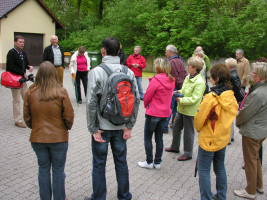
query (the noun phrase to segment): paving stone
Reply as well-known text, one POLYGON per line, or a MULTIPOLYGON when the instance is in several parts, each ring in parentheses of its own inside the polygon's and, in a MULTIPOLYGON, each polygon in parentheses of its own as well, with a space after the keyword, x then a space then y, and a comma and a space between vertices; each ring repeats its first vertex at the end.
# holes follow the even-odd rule
MULTIPOLYGON (((196 132, 195 137, 193 153, 193 159, 185 162, 178 162, 177 157, 181 156, 183 152, 183 141, 181 144, 180 154, 163 152, 162 162, 160 170, 149 170, 138 167, 137 162, 145 160, 144 139, 144 133, 145 111, 143 102, 141 101, 136 125, 133 129, 132 136, 127 142, 127 156, 129 169, 130 183, 130 190, 133 196, 133 200, 157 200, 161 199, 168 200, 190 200, 194 198, 200 199, 198 181, 198 177, 194 178, 195 161, 197 156, 198 144, 198 135, 196 132)), ((14 200, 21 199, 32 200, 39 199, 38 172, 38 166, 36 156, 29 142, 30 130, 29 128, 24 129, 16 127, 13 122, 12 105, 12 97, 10 89, 0 86, 0 101, 1 105, 0 110, 1 115, 0 120, 1 127, 0 134, 0 199, 7 200, 14 200)), ((69 200, 83 200, 85 196, 90 196, 92 192, 92 167, 91 134, 88 132, 86 124, 86 108, 84 95, 82 92, 83 103, 79 106, 75 100, 74 91, 68 69, 65 69, 64 76, 64 86, 68 91, 75 113, 75 118, 73 127, 69 134, 69 146, 65 170, 66 176, 66 195, 69 200)), ((228 186, 227 199, 232 200, 242 200, 233 194, 233 190, 246 187, 246 179, 244 170, 241 168, 243 164, 242 144, 241 137, 238 133, 237 127, 235 130, 235 140, 231 145, 227 146, 226 153, 225 162, 228 179, 228 186)), ((106 171, 107 185, 107 200, 113 200, 117 199, 117 185, 114 164, 111 149, 109 148, 106 171)), ((264 188, 267 192, 267 159, 263 159, 263 172, 264 188)), ((172 138, 172 129, 169 129, 169 133, 163 136, 165 148, 171 145, 172 138)), ((212 170, 211 175, 212 191, 215 192, 215 176, 212 170)), ((148 85, 148 79, 143 77, 143 88, 145 92, 148 85)), ((257 200, 267 200, 267 194, 257 195, 257 200)), ((264 155, 267 155, 267 143, 264 141, 264 155)), ((38 69, 34 69, 35 75, 38 69)), ((153 140, 153 146, 155 150, 155 145, 153 140)), ((0 69, 0 74, 4 71, 0 69)))

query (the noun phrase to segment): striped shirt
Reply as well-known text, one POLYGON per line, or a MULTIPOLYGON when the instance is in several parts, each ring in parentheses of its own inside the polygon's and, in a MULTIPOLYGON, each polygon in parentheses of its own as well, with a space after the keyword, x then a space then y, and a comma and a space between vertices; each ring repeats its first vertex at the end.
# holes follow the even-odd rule
POLYGON ((61 66, 62 64, 62 57, 61 52, 58 44, 57 47, 56 47, 52 45, 52 49, 54 54, 54 65, 57 66, 61 66))

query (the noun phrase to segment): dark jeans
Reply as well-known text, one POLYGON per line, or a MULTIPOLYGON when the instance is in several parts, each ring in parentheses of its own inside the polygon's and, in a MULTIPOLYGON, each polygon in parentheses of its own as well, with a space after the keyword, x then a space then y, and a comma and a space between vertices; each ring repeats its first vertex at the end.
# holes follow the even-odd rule
POLYGON ((87 93, 87 89, 88 75, 88 71, 78 71, 77 69, 76 76, 77 89, 78 93, 78 101, 81 101, 82 100, 81 95, 81 91, 80 80, 82 80, 82 82, 84 89, 85 97, 87 93))
POLYGON ((163 146, 163 129, 167 118, 163 118, 151 116, 149 115, 145 115, 146 118, 144 130, 144 142, 146 154, 146 160, 148 164, 151 164, 153 161, 153 151, 152 138, 154 131, 155 133, 156 151, 155 155, 154 164, 159 164, 162 162, 163 146))
POLYGON ((53 200, 65 200, 66 197, 65 192, 65 180, 66 174, 65 176, 64 170, 66 159, 67 152, 68 148, 68 142, 63 142, 59 143, 31 143, 33 149, 36 153, 39 167, 38 182, 39 180, 39 192, 41 200, 52 200, 52 190, 53 192, 53 200), (52 167, 52 189, 51 186, 51 165, 52 167))
POLYGON ((227 186, 227 179, 224 161, 225 159, 225 152, 226 148, 224 148, 218 151, 214 152, 210 152, 206 151, 199 146, 198 153, 198 160, 199 182, 200 192, 201 196, 201 200, 211 200, 213 199, 213 195, 211 191, 211 185, 210 176, 211 164, 213 161, 213 169, 216 175, 216 188, 217 192, 216 196, 221 200, 226 200, 227 186))
POLYGON ((96 142, 92 136, 92 143, 93 165, 92 175, 93 187, 93 193, 91 196, 92 200, 105 200, 107 191, 106 186, 106 180, 105 173, 106 163, 108 151, 108 144, 110 143, 113 155, 113 158, 115 165, 116 174, 118 186, 117 196, 119 200, 128 200, 133 197, 129 191, 129 176, 128 167, 126 159, 127 149, 126 144, 126 140, 123 139, 123 130, 114 130, 110 131, 106 131, 102 132, 102 138, 107 142, 103 143, 96 142))
MULTIPOLYGON (((171 108, 172 112, 170 116, 169 115, 169 119, 168 117, 165 123, 163 131, 164 129, 164 131, 168 131, 169 127, 168 129, 169 121, 172 120, 172 125, 173 125, 175 117, 177 113, 177 102, 176 97, 172 97, 171 108)), ((175 91, 178 89, 176 88, 173 90, 175 91)))

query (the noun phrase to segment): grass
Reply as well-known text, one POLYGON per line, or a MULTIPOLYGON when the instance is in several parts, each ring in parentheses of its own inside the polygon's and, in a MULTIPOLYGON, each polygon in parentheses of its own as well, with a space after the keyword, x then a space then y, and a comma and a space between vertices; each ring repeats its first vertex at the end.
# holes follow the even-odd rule
POLYGON ((143 72, 142 75, 144 78, 150 78, 156 75, 154 74, 156 73, 148 72, 143 72))

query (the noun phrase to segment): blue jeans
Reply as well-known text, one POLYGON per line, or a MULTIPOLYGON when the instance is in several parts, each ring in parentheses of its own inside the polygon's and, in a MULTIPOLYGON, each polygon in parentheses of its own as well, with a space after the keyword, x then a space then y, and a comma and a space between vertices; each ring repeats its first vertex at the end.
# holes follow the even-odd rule
POLYGON ((93 193, 91 196, 92 200, 105 200, 107 191, 106 186, 106 180, 105 173, 106 163, 108 151, 108 144, 110 143, 113 155, 113 161, 114 159, 117 180, 118 186, 117 196, 119 200, 129 200, 133 197, 129 191, 129 176, 128 167, 126 159, 127 149, 126 144, 126 140, 123 139, 123 130, 114 130, 110 131, 106 131, 102 132, 102 138, 107 142, 103 143, 96 142, 92 136, 92 143, 93 165, 92 175, 93 187, 93 193))
POLYGON ((137 83, 140 97, 140 99, 143 99, 144 95, 142 85, 142 77, 138 77, 136 76, 137 83))
POLYGON ((41 200, 52 200, 52 190, 53 192, 53 200, 65 200, 66 197, 65 192, 65 178, 66 176, 64 172, 65 165, 67 152, 68 148, 68 142, 63 142, 59 143, 31 143, 32 147, 36 154, 38 162, 39 168, 38 180, 39 182, 39 192, 41 200), (52 189, 51 186, 51 165, 52 167, 52 189))
POLYGON ((201 198, 201 200, 213 200, 213 195, 211 191, 211 185, 210 176, 211 164, 213 160, 213 169, 215 173, 216 177, 216 188, 217 192, 216 196, 221 200, 226 200, 227 186, 227 179, 224 162, 225 158, 225 153, 226 147, 218 151, 214 152, 210 152, 203 150, 199 145, 198 156, 198 163, 199 179, 199 183, 201 198))
POLYGON ((148 164, 151 164, 153 161, 153 151, 152 138, 154 131, 155 133, 156 151, 155 155, 154 164, 159 164, 162 162, 163 146, 163 128, 167 118, 163 118, 151 116, 149 115, 145 115, 146 118, 144 130, 144 142, 146 154, 146 160, 148 164))

